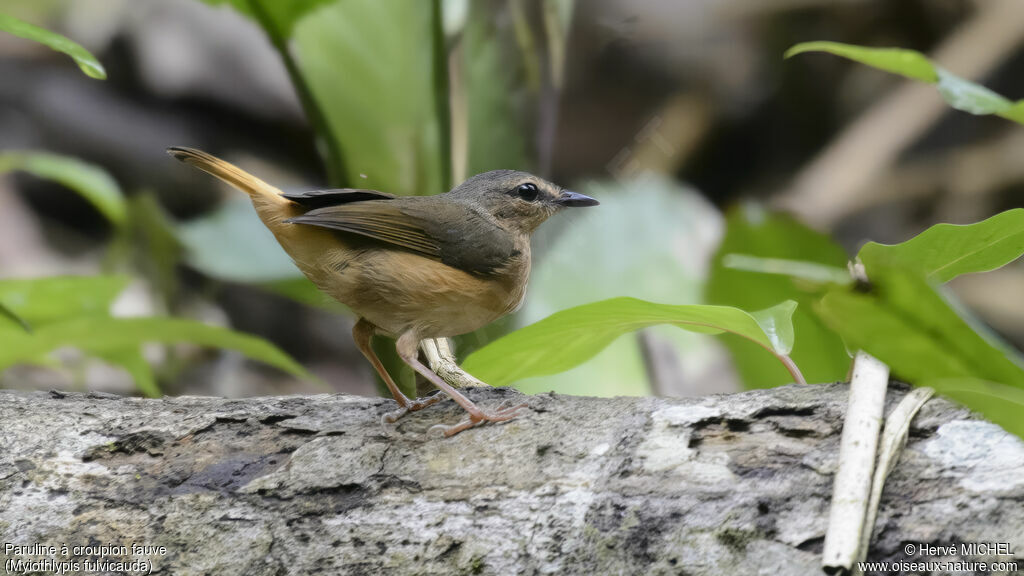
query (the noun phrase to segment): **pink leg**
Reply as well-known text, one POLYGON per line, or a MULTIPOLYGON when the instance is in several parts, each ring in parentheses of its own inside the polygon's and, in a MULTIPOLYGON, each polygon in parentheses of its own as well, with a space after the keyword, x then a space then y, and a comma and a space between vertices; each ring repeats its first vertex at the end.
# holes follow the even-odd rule
POLYGON ((353 337, 358 348, 369 361, 383 380, 399 406, 399 410, 384 415, 383 420, 392 423, 409 412, 414 412, 434 404, 441 400, 444 396, 438 395, 412 401, 403 394, 386 370, 373 350, 370 344, 372 337, 376 330, 376 326, 364 319, 359 319, 353 327, 353 337))
POLYGON ((418 358, 417 349, 420 338, 412 331, 401 334, 396 343, 396 349, 403 361, 449 396, 464 409, 470 415, 468 419, 458 424, 444 429, 444 436, 449 437, 462 431, 486 422, 497 422, 510 420, 516 417, 520 409, 525 408, 528 404, 524 404, 493 412, 485 411, 476 406, 472 401, 448 384, 431 370, 420 362, 418 358))

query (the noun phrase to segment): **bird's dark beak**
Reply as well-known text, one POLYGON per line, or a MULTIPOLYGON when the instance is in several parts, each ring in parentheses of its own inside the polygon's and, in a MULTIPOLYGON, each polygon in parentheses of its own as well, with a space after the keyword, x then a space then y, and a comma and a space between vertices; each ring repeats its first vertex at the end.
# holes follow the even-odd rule
POLYGON ((600 204, 597 200, 591 197, 578 193, 566 190, 562 190, 561 194, 555 201, 555 203, 561 206, 572 207, 579 207, 594 206, 600 204))

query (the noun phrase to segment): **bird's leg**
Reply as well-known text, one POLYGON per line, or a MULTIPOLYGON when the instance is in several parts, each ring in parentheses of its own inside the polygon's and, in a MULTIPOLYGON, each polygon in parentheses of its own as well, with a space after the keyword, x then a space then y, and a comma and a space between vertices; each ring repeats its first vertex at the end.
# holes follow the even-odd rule
POLYGON ((371 346, 371 340, 376 330, 376 326, 361 317, 353 327, 353 337, 358 348, 369 361, 383 380, 399 406, 398 410, 384 415, 382 420, 389 423, 393 423, 406 414, 415 411, 428 407, 443 399, 442 395, 438 394, 421 399, 411 400, 404 395, 382 364, 371 346))
POLYGON ((441 390, 447 394, 469 414, 469 419, 450 427, 443 427, 444 435, 449 437, 464 430, 486 422, 497 422, 506 421, 516 417, 520 409, 525 408, 528 404, 521 404, 513 407, 495 411, 484 411, 419 361, 417 351, 419 340, 416 334, 411 331, 403 334, 396 340, 396 349, 403 361, 441 390))

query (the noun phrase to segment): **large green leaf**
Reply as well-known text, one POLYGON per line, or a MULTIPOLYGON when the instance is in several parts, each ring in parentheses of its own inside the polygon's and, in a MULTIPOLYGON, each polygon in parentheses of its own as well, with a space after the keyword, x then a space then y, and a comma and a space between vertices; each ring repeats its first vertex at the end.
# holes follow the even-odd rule
POLYGON ((447 72, 439 0, 350 0, 342 1, 319 0, 203 0, 210 4, 228 4, 257 20, 281 54, 305 110, 323 145, 331 184, 376 189, 399 194, 433 194, 449 189, 449 173, 447 72))
POLYGON ((198 270, 212 277, 224 280, 240 282, 275 282, 303 277, 299 271, 269 230, 261 222, 248 198, 236 196, 225 202, 213 212, 179 225, 177 229, 178 237, 186 248, 186 261, 198 270))
MULTIPOLYGON (((600 199, 601 206, 563 211, 541 226, 533 238, 534 262, 525 304, 508 325, 523 326, 541 320, 558 311, 601 300, 623 296, 670 304, 699 304, 707 266, 700 254, 710 252, 723 223, 719 212, 697 192, 665 177, 645 176, 614 181, 580 183, 579 191, 600 199)), ((616 339, 596 357, 568 372, 516 382, 516 388, 527 393, 556 392, 594 396, 650 395, 651 374, 645 360, 645 349, 638 334, 616 339)), ((711 369, 710 365, 718 355, 717 341, 665 325, 646 330, 646 337, 674 352, 687 378, 695 378, 711 369)), ((474 335, 459 339, 460 352, 482 344, 474 335)), ((501 323, 490 326, 483 340, 490 341, 500 335, 501 323)))
POLYGON ((888 364, 895 375, 916 383, 948 378, 979 378, 1024 388, 1024 371, 1019 364, 1015 353, 1003 344, 980 334, 954 310, 947 299, 932 287, 918 272, 899 268, 877 267, 870 272, 873 290, 867 294, 840 288, 832 289, 822 300, 816 309, 829 325, 841 334, 851 349, 862 349, 888 364))
POLYGON ((0 152, 0 174, 7 172, 19 170, 28 172, 38 177, 55 181, 79 194, 88 201, 113 224, 120 225, 124 223, 127 211, 124 196, 116 181, 104 170, 97 166, 74 158, 43 152, 0 152))
MULTIPOLYGON (((291 35, 294 24, 308 13, 322 5, 336 0, 274 0, 269 2, 261 2, 260 6, 264 9, 278 28, 281 34, 287 37, 291 35)), ((209 5, 221 5, 228 4, 240 12, 250 17, 255 17, 251 0, 201 0, 209 5)))
POLYGON ((370 188, 400 194, 434 194, 448 190, 449 171, 447 129, 447 82, 444 53, 434 46, 442 42, 437 1, 411 0, 349 0, 325 5, 295 23, 291 48, 299 72, 324 120, 343 157, 345 182, 350 186, 370 188))
POLYGON ((912 239, 899 244, 887 245, 870 242, 863 246, 858 256, 866 266, 870 279, 872 267, 881 265, 909 267, 921 271, 930 279, 940 282, 946 282, 960 275, 995 270, 1024 255, 1024 209, 1017 208, 996 215, 984 221, 969 225, 936 224, 912 239))
POLYGON ((109 316, 110 307, 114 300, 127 285, 130 279, 122 276, 56 276, 33 279, 10 279, 0 280, 0 303, 34 326, 40 326, 73 317, 109 316))
POLYGON ((12 325, 26 332, 31 332, 31 325, 24 319, 0 301, 0 317, 4 318, 12 325))
POLYGON ((742 337, 779 356, 785 355, 791 347, 793 331, 790 321, 796 302, 785 302, 771 309, 752 314, 732 307, 701 305, 664 305, 631 298, 615 298, 558 312, 536 323, 507 335, 470 355, 464 363, 465 370, 494 385, 504 385, 521 378, 555 373, 569 369, 591 358, 621 335, 654 325, 669 324, 694 332, 713 334, 728 332, 742 337))
POLYGON ((0 371, 25 360, 37 357, 63 347, 72 347, 106 358, 113 353, 122 353, 126 350, 137 350, 140 345, 148 342, 171 343, 189 343, 235 350, 251 358, 301 377, 310 377, 305 369, 274 345, 260 338, 223 328, 185 319, 160 317, 138 318, 84 317, 49 324, 38 328, 30 335, 7 335, 0 350, 0 371))
POLYGON ((23 21, 8 15, 0 14, 0 30, 4 31, 16 36, 41 43, 56 51, 61 52, 71 57, 87 76, 98 79, 106 79, 106 74, 104 68, 96 58, 79 44, 61 35, 23 21))
MULTIPOLYGON (((788 216, 770 213, 755 205, 745 204, 728 212, 726 232, 712 262, 711 275, 705 287, 705 301, 712 304, 727 305, 749 310, 765 308, 783 300, 792 299, 802 304, 793 315, 794 330, 798 336, 791 356, 811 383, 844 380, 851 362, 840 338, 822 323, 810 309, 820 296, 820 284, 776 274, 737 268, 736 254, 744 255, 741 265, 768 259, 776 269, 781 261, 801 261, 805 270, 808 266, 829 271, 838 278, 836 271, 846 266, 847 254, 828 237, 805 226, 788 216)), ((781 385, 792 381, 790 374, 773 359, 758 350, 745 340, 727 335, 721 338, 729 348, 745 386, 749 388, 761 388, 781 385)))
POLYGON ((818 41, 798 44, 786 51, 785 58, 808 52, 826 52, 909 78, 937 85, 938 91, 951 107, 968 113, 982 115, 994 114, 1024 125, 1024 100, 1014 102, 982 86, 959 77, 930 62, 924 55, 916 51, 896 48, 872 48, 832 42, 818 41))

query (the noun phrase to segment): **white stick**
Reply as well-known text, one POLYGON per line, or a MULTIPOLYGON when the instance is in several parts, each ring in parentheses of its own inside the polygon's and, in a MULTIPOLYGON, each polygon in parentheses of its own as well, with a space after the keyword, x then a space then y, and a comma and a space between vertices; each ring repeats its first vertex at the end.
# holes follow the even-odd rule
MULTIPOLYGON (((913 389, 893 410, 886 419, 882 435, 879 458, 875 470, 866 520, 856 560, 860 562, 866 559, 870 541, 877 515, 879 503, 887 476, 895 466, 905 445, 911 421, 920 409, 934 394, 934 390, 926 387, 913 389)), ((852 574, 857 575, 862 573, 858 566, 854 566, 852 574)))
POLYGON ((454 354, 447 338, 439 338, 437 339, 426 339, 420 342, 420 346, 427 358, 429 367, 446 382, 456 388, 485 387, 490 386, 464 371, 458 365, 454 354))
POLYGON ((876 452, 883 413, 889 373, 888 366, 860 350, 856 356, 851 380, 849 403, 841 438, 839 465, 834 483, 832 504, 823 549, 822 565, 826 572, 833 573, 839 570, 849 571, 858 557, 869 502, 876 452))

